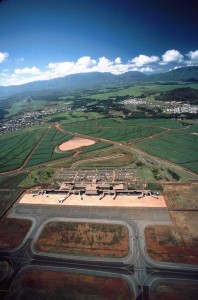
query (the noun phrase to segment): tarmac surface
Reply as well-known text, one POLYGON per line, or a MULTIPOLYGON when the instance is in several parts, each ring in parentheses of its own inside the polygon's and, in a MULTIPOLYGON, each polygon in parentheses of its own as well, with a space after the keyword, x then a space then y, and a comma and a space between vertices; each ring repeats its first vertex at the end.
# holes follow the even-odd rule
POLYGON ((159 283, 164 281, 168 277, 175 281, 181 280, 184 282, 194 281, 198 280, 198 266, 159 262, 152 260, 147 253, 144 235, 144 228, 149 225, 154 224, 171 224, 170 216, 166 207, 112 207, 68 205, 46 205, 34 204, 16 203, 10 212, 9 217, 31 219, 33 223, 31 228, 21 244, 16 248, 11 251, 0 251, 0 260, 7 262, 9 265, 5 279, 0 284, 0 296, 2 290, 8 291, 15 278, 19 276, 28 269, 33 268, 45 270, 72 272, 76 272, 82 274, 90 274, 99 276, 116 277, 126 280, 130 288, 134 291, 136 298, 145 300, 149 299, 150 288, 155 282, 159 283), (125 224, 129 229, 129 233, 130 252, 128 256, 120 259, 64 255, 60 255, 52 253, 37 252, 34 247, 35 243, 46 224, 55 220, 66 222, 93 222, 125 224))
POLYGON ((51 194, 38 195, 29 193, 25 193, 20 199, 19 204, 48 205, 72 206, 80 206, 87 207, 85 206, 100 207, 138 207, 162 208, 166 208, 166 204, 163 196, 161 195, 156 198, 149 196, 144 196, 143 198, 139 198, 135 195, 117 195, 114 200, 112 195, 105 195, 100 201, 100 197, 98 196, 83 195, 81 200, 80 195, 70 195, 67 199, 62 202, 64 203, 59 203, 59 200, 64 199, 64 197, 67 197, 67 193, 63 194, 55 194, 49 193, 51 194))
POLYGON ((147 220, 160 221, 158 222, 165 221, 170 221, 170 217, 167 208, 141 208, 133 207, 135 208, 124 207, 126 208, 120 207, 87 207, 67 205, 68 206, 54 205, 43 205, 23 204, 19 204, 12 210, 18 215, 27 215, 32 216, 36 218, 51 218, 55 217, 76 218, 101 219, 129 220, 147 220))

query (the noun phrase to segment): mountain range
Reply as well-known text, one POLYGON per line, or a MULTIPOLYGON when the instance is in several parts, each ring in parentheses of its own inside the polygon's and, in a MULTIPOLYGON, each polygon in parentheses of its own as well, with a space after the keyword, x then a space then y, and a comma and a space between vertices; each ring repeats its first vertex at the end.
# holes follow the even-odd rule
POLYGON ((162 81, 166 82, 179 81, 194 82, 198 82, 198 66, 179 68, 165 73, 161 73, 149 75, 140 72, 136 72, 132 71, 124 73, 120 75, 114 75, 110 73, 101 73, 97 72, 89 73, 84 73, 69 75, 50 80, 40 81, 33 82, 21 85, 3 87, 5 86, 0 86, 0 98, 3 98, 17 94, 29 92, 43 91, 50 90, 66 91, 78 89, 91 89, 109 87, 133 84, 143 82, 158 82, 162 81))

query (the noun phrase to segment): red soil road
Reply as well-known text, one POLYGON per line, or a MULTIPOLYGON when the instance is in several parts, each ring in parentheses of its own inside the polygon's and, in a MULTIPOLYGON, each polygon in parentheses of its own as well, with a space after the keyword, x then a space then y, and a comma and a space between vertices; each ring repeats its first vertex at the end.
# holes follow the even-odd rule
POLYGON ((6 299, 13 299, 17 300, 26 299, 32 300, 39 299, 42 295, 42 299, 55 300, 63 300, 67 299, 72 300, 83 300, 87 299, 104 300, 135 300, 134 294, 131 291, 126 281, 116 278, 104 277, 80 274, 76 273, 69 273, 41 270, 32 269, 25 272, 14 284, 11 289, 10 293, 6 299))

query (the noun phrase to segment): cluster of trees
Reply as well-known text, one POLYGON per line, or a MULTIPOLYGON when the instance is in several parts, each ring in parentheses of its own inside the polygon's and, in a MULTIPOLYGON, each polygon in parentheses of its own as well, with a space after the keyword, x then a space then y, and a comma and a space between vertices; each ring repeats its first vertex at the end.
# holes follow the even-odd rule
POLYGON ((198 104, 198 90, 188 87, 184 88, 179 88, 164 92, 154 98, 157 100, 162 101, 173 101, 184 102, 192 104, 198 104))

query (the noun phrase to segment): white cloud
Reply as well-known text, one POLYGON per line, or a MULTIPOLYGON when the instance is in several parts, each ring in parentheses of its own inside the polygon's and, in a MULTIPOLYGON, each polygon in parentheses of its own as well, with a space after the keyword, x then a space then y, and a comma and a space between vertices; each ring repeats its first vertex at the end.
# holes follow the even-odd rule
POLYGON ((0 63, 4 62, 9 55, 7 52, 0 52, 0 63))
MULTIPOLYGON (((153 69, 149 67, 142 67, 143 65, 141 62, 140 66, 135 66, 135 64, 130 62, 130 61, 125 64, 122 61, 120 57, 118 57, 114 60, 111 60, 105 57, 101 57, 97 60, 93 59, 88 56, 83 56, 75 62, 68 61, 62 62, 50 62, 43 71, 42 71, 35 66, 31 68, 28 67, 19 69, 19 68, 15 69, 13 73, 9 74, 4 72, 4 80, 0 80, 3 82, 3 85, 18 85, 34 81, 47 80, 59 77, 63 77, 67 75, 80 73, 91 72, 109 72, 116 75, 124 73, 130 71, 137 71, 149 73, 149 72, 153 72, 153 69)), ((143 61, 145 65, 148 61, 148 59, 143 61)), ((149 61, 153 61, 157 59, 149 59, 149 61)))
POLYGON ((115 64, 121 64, 122 62, 120 57, 118 57, 114 60, 115 64))
POLYGON ((14 72, 16 75, 25 74, 29 74, 36 75, 41 73, 39 69, 38 68, 34 66, 35 67, 30 68, 26 68, 28 67, 21 69, 15 69, 14 72))
POLYGON ((90 59, 92 58, 88 56, 84 56, 84 57, 79 58, 76 63, 75 65, 78 66, 83 66, 83 68, 86 67, 86 68, 90 68, 96 65, 97 64, 96 60, 90 59))
POLYGON ((198 50, 194 51, 195 52, 191 51, 187 54, 186 55, 188 56, 189 60, 184 63, 191 65, 194 64, 198 64, 198 50))
POLYGON ((165 65, 172 62, 176 62, 181 63, 183 60, 183 56, 179 51, 175 50, 169 50, 165 52, 162 56, 162 61, 158 64, 163 65, 165 65))
MULTIPOLYGON (((97 59, 93 59, 89 56, 85 56, 81 57, 75 61, 49 62, 47 66, 42 69, 35 66, 22 68, 17 68, 12 72, 9 70, 4 69, 0 71, 0 84, 5 86, 12 85, 17 85, 35 81, 43 80, 47 80, 66 76, 72 74, 94 72, 109 72, 115 75, 122 74, 129 71, 137 71, 145 73, 149 73, 159 71, 168 71, 168 67, 174 69, 184 66, 189 65, 198 64, 198 50, 187 53, 188 61, 184 60, 184 56, 176 50, 167 50, 162 56, 161 62, 159 56, 153 56, 141 55, 137 56, 125 63, 123 63, 121 57, 116 57, 113 59, 109 59, 103 56, 97 59), (159 65, 164 65, 164 67, 159 67, 159 65), (166 65, 170 63, 170 65, 166 65)), ((0 55, 1 62, 4 58, 4 61, 8 55, 7 53, 4 53, 3 59, 0 55)), ((23 58, 18 59, 22 62, 23 58)))
POLYGON ((154 63, 158 61, 159 61, 159 57, 157 56, 152 56, 140 55, 136 57, 131 60, 131 62, 135 65, 133 66, 140 67, 141 67, 147 64, 154 63))

